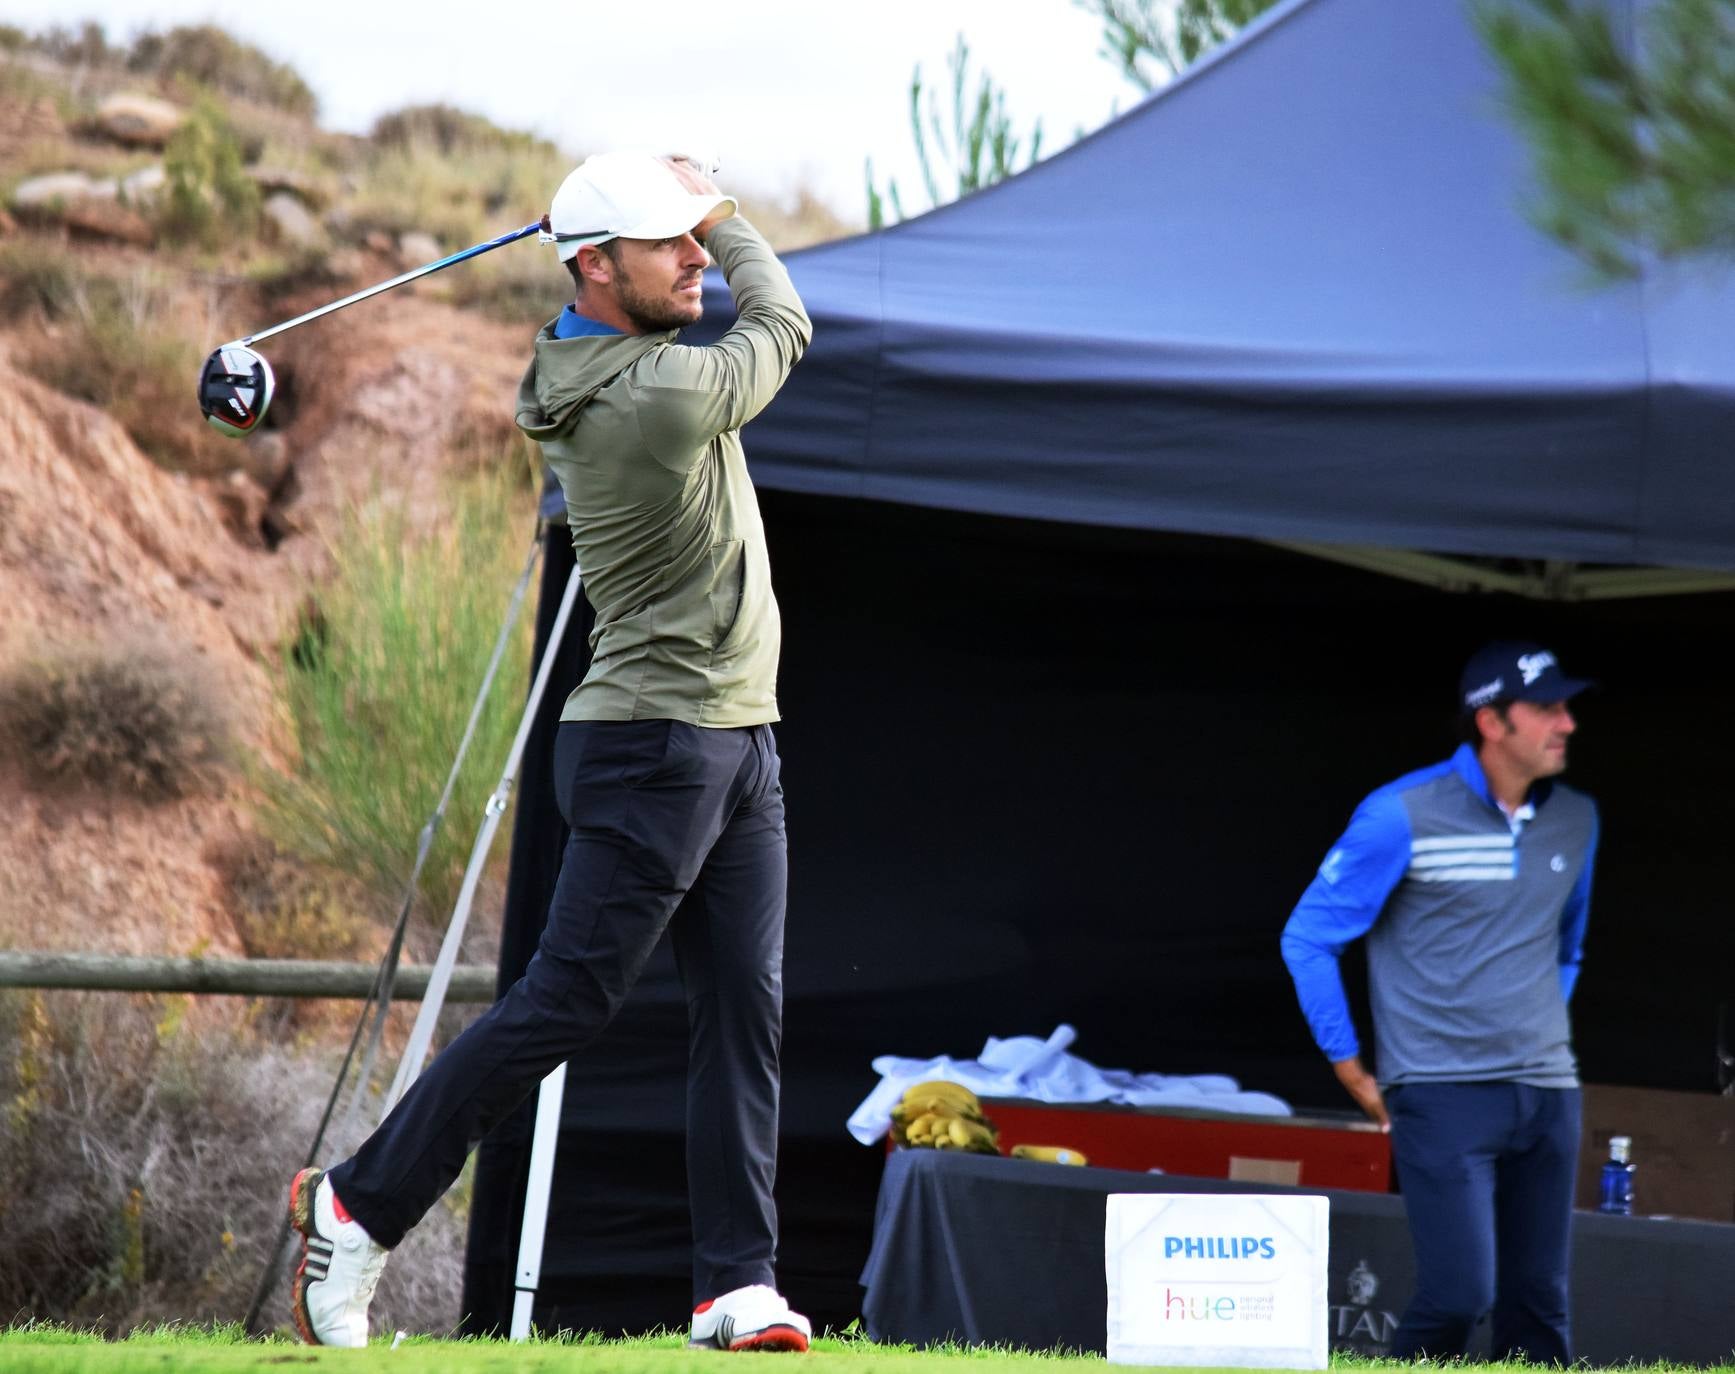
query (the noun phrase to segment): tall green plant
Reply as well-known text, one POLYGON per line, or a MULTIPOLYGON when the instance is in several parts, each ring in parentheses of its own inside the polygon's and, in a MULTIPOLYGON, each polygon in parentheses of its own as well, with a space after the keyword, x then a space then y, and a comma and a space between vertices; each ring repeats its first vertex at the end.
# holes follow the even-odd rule
MULTIPOLYGON (((414 538, 401 508, 382 505, 351 515, 334 548, 335 571, 285 645, 276 694, 298 757, 289 772, 264 776, 261 827, 284 849, 367 881, 386 894, 395 893, 413 868, 419 832, 438 801, 504 616, 535 506, 528 483, 490 476, 456 487, 449 496, 450 519, 432 536, 414 538)), ((442 826, 424 868, 422 890, 428 908, 443 919, 455 900, 478 818, 498 776, 525 701, 531 630, 526 616, 509 646, 442 826)))
POLYGON ((251 233, 259 210, 259 190, 246 174, 240 142, 221 106, 207 96, 199 100, 165 146, 164 163, 167 185, 159 213, 159 229, 173 241, 198 243, 210 249, 219 246, 227 235, 251 233))
MULTIPOLYGON (((961 32, 948 62, 950 79, 942 97, 925 84, 920 63, 913 69, 909 91, 909 113, 912 136, 929 205, 936 206, 1002 180, 1041 159, 1042 130, 1039 120, 1027 136, 1018 133, 1006 106, 1006 93, 987 72, 971 73, 968 45, 961 32)), ((895 178, 889 180, 885 195, 878 191, 870 158, 866 168, 870 228, 883 227, 887 202, 898 219, 906 217, 902 197, 895 178)))
MULTIPOLYGON (((929 203, 935 206, 1002 180, 1041 160, 1042 130, 1038 120, 1027 140, 1016 132, 1016 123, 1006 108, 1006 94, 986 72, 979 73, 970 89, 968 48, 961 33, 950 61, 949 110, 923 82, 920 64, 913 71, 909 94, 912 134, 929 203)), ((1273 0, 1073 0, 1080 7, 1103 20, 1102 52, 1141 93, 1153 90, 1275 4, 1273 0)), ((865 166, 869 228, 880 229, 891 217, 900 220, 907 216, 896 180, 889 180, 882 194, 870 158, 865 166)))
POLYGON ((1539 192, 1530 212, 1539 227, 1581 258, 1602 279, 1636 274, 1642 253, 1735 255, 1735 4, 1727 0, 1660 0, 1647 12, 1635 54, 1603 5, 1584 0, 1480 0, 1475 11, 1479 28, 1503 71, 1507 105, 1533 151, 1539 192))
POLYGON ((1126 0, 1074 0, 1078 6, 1103 20, 1102 51, 1141 92, 1152 92, 1274 5, 1274 0, 1126 0))

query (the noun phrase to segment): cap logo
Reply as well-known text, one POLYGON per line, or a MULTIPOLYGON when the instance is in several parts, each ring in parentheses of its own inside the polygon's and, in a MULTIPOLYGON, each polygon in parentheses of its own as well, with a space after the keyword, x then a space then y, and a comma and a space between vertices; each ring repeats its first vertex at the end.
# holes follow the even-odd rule
POLYGON ((1522 673, 1524 686, 1530 686, 1548 669, 1556 666, 1556 661, 1553 655, 1547 652, 1539 652, 1534 654, 1522 655, 1517 659, 1517 665, 1522 673))
POLYGON ((1504 678, 1497 678, 1467 693, 1466 702, 1471 707, 1478 708, 1491 702, 1498 698, 1504 688, 1504 678))

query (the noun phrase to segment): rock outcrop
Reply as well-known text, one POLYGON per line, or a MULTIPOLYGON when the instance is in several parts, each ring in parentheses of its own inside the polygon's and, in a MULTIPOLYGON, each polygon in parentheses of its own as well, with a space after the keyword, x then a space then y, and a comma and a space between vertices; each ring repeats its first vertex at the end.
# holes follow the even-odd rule
POLYGON ((122 144, 162 149, 184 120, 184 111, 174 104, 157 98, 135 93, 123 93, 108 97, 99 104, 94 118, 95 128, 108 137, 122 144))

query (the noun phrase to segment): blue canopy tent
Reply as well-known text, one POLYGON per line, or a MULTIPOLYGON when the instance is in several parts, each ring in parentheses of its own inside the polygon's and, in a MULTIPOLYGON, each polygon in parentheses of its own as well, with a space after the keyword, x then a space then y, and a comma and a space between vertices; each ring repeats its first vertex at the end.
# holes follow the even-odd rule
MULTIPOLYGON (((781 1202, 784 1286, 820 1320, 849 1320, 879 1161, 843 1133, 879 1053, 974 1055, 985 1037, 1079 1027, 1079 1052, 1105 1066, 1229 1074, 1305 1105, 1346 1105, 1300 1021, 1275 945, 1283 917, 1362 793, 1449 750, 1450 685, 1466 652, 1494 632, 1538 634, 1607 688, 1574 770, 1604 801, 1607 845, 1576 1016, 1587 1079, 1679 1088, 1702 1087, 1735 942, 1721 903, 1719 806, 1735 735, 1717 683, 1677 669, 1735 600, 1735 473, 1720 450, 1735 409, 1735 287, 1713 271, 1652 267, 1638 283, 1589 290, 1573 260, 1527 224, 1528 157, 1500 111, 1497 77, 1460 0, 1293 0, 1126 117, 1014 180, 893 229, 792 254, 787 263, 815 321, 814 347, 744 441, 761 495, 786 633, 780 697, 791 837, 781 1202), (1654 721, 1686 718, 1694 736, 1659 775, 1654 721), (1685 589, 1708 594, 1639 603, 1610 598, 1685 589)), ((571 1068, 537 1320, 613 1330, 682 1320, 687 1259, 681 1157, 685 1006, 670 960, 658 957, 614 1028, 571 1068)), ((505 1322, 528 1137, 527 1114, 485 1143, 477 1174, 464 1304, 472 1330, 505 1322)), ((500 976, 510 982, 532 953, 562 839, 542 744, 532 740, 521 791, 500 976)), ((728 294, 711 282, 701 339, 728 325, 728 294)), ((571 559, 558 537, 550 545, 547 617, 571 559)))
MULTIPOLYGON (((1499 77, 1460 0, 1294 0, 1125 117, 1017 178, 890 230, 794 254, 789 266, 816 322, 815 346, 775 406, 751 428, 750 454, 761 486, 1084 524, 1589 564, 1735 569, 1735 469, 1725 451, 1735 412, 1735 282, 1719 270, 1651 266, 1638 282, 1592 288, 1577 263, 1525 219, 1533 179, 1526 149, 1500 107, 1499 77)), ((1578 592, 1735 585, 1730 580, 1620 574, 1578 581, 1578 592)), ((708 306, 726 318, 727 294, 714 281, 708 306)))

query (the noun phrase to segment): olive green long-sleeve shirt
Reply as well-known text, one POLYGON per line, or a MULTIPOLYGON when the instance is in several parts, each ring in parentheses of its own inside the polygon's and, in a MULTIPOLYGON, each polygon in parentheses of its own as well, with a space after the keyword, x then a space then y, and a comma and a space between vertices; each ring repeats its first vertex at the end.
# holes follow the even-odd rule
POLYGON ((562 720, 672 719, 709 727, 747 726, 778 720, 775 690, 781 636, 761 518, 737 431, 770 402, 811 339, 811 325, 785 270, 758 232, 738 216, 714 226, 706 240, 735 297, 738 321, 715 344, 699 347, 675 343, 677 333, 554 338, 553 324, 543 327, 519 391, 516 422, 541 448, 563 488, 577 561, 596 615, 590 670, 563 709, 562 720))

